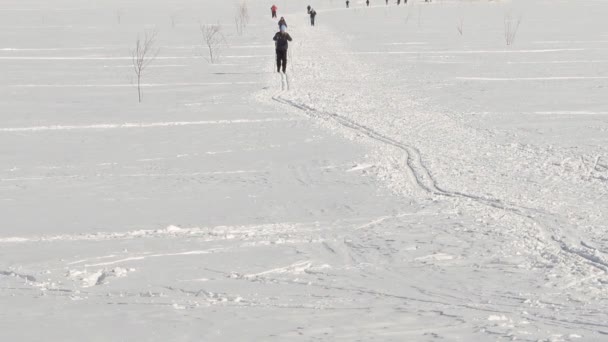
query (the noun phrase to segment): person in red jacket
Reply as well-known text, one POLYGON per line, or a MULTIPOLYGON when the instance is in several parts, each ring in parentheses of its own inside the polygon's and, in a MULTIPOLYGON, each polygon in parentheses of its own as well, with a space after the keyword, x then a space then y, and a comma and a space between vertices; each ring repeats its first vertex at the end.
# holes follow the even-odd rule
POLYGON ((276 15, 277 9, 278 9, 276 5, 273 4, 271 8, 272 18, 276 18, 277 17, 277 13, 276 15))

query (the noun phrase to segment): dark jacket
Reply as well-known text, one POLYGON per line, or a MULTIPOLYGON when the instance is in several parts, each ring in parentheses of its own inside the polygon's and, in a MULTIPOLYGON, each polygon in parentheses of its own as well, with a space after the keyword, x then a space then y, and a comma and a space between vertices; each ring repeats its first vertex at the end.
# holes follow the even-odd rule
POLYGON ((309 14, 310 14, 310 17, 313 18, 316 16, 316 11, 313 9, 312 9, 309 14))
POLYGON ((273 38, 273 39, 276 43, 275 42, 276 50, 279 51, 287 51, 288 47, 288 41, 292 41, 292 39, 288 33, 287 32, 281 33, 283 32, 277 32, 273 38))

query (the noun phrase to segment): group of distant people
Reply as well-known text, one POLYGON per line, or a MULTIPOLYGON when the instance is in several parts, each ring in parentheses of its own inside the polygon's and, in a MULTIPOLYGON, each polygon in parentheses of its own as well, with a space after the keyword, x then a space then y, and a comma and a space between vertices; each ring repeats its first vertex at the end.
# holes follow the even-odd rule
MULTIPOLYGON (((278 22, 279 30, 274 36, 276 57, 277 72, 281 72, 286 73, 287 59, 288 42, 293 40, 287 31, 287 23, 283 16, 278 22)), ((311 26, 315 26, 315 18, 317 13, 309 4, 307 7, 307 12, 310 18, 310 22, 311 26)), ((277 18, 277 13, 278 7, 273 4, 271 8, 271 12, 272 18, 277 18)))
MULTIPOLYGON (((288 43, 293 40, 287 31, 287 24, 285 19, 282 16, 278 22, 279 30, 274 36, 273 39, 275 42, 276 58, 277 72, 286 72, 288 43)), ((316 11, 309 5, 307 7, 307 12, 310 18, 310 22, 311 26, 315 26, 316 11)), ((271 12, 272 18, 277 18, 277 13, 278 7, 273 4, 271 8, 271 12)), ((346 0, 346 7, 349 9, 350 1, 346 0)), ((369 6, 371 0, 366 0, 366 5, 369 6)), ((397 0, 396 4, 400 6, 401 0, 397 0)), ((407 4, 408 0, 403 0, 404 4, 407 4)), ((390 0, 385 0, 387 6, 389 1, 390 0)), ((433 0, 425 0, 425 2, 430 2, 433 0)))
MULTIPOLYGON (((346 7, 349 8, 350 1, 348 0, 346 0, 346 7)), ((370 7, 369 6, 370 4, 370 0, 366 0, 366 6, 370 7)), ((398 5, 400 5, 401 1, 402 0, 397 0, 396 3, 398 5)), ((388 6, 389 0, 385 0, 386 5, 388 6)), ((407 4, 408 0, 403 0, 404 4, 407 4)), ((432 2, 432 0, 425 0, 425 2, 432 2)))
MULTIPOLYGON (((317 13, 309 4, 307 7, 307 12, 310 18, 310 20, 311 26, 315 26, 315 18, 317 14, 317 13)), ((272 5, 271 10, 272 19, 277 17, 277 12, 278 8, 276 5, 272 5)), ((281 19, 283 19, 284 20, 282 16, 281 19)))

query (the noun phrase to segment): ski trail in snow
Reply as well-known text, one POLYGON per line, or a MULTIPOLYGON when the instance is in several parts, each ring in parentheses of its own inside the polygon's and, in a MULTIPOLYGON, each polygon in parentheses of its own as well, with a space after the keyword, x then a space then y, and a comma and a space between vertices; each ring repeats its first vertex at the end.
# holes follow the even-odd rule
MULTIPOLYGON (((496 197, 478 195, 462 191, 447 189, 439 185, 422 159, 420 151, 416 147, 402 142, 376 129, 371 128, 355 120, 337 113, 338 109, 326 110, 328 103, 319 104, 322 110, 301 100, 294 100, 297 96, 287 98, 284 91, 271 96, 272 100, 280 104, 293 107, 311 118, 330 122, 381 143, 397 148, 405 153, 407 166, 404 170, 417 186, 425 192, 434 196, 471 200, 485 206, 512 213, 527 221, 525 229, 534 229, 536 235, 541 234, 547 255, 545 258, 550 259, 549 255, 560 259, 563 264, 571 269, 578 267, 581 260, 605 271, 608 259, 604 254, 597 250, 592 250, 584 246, 579 246, 575 232, 576 228, 565 222, 561 225, 556 225, 556 215, 541 208, 536 208, 518 204, 514 202, 500 199, 496 197)), ((450 51, 454 53, 537 53, 567 51, 572 49, 547 49, 543 50, 496 51, 450 51)), ((556 80, 587 79, 586 77, 559 77, 542 79, 556 80)), ((343 54, 348 55, 356 53, 338 51, 334 54, 343 54)), ((541 78, 523 78, 529 81, 541 80, 541 78)), ((608 77, 597 76, 602 79, 608 77)), ((304 93, 300 97, 306 98, 304 93)))
POLYGON ((335 113, 330 113, 317 110, 307 105, 293 102, 280 96, 274 96, 273 98, 276 102, 296 108, 302 111, 312 118, 330 119, 348 129, 354 130, 376 141, 396 147, 406 153, 408 170, 411 175, 420 188, 431 194, 440 196, 468 198, 492 207, 509 211, 531 218, 531 214, 526 213, 524 210, 535 210, 531 208, 524 208, 513 204, 505 203, 499 199, 482 197, 457 191, 451 191, 440 187, 422 160, 418 149, 388 137, 374 130, 335 113))
MULTIPOLYGON (((123 57, 101 56, 97 57, 85 56, 64 57, 52 56, 0 56, 0 60, 4 60, 45 61, 73 61, 84 60, 86 61, 91 60, 95 61, 100 60, 126 60, 124 61, 132 60, 132 57, 123 57)), ((192 56, 159 56, 154 58, 157 60, 200 60, 200 57, 192 56)), ((235 59, 241 59, 264 58, 272 57, 272 55, 227 55, 222 58, 235 59)))
POLYGON ((141 123, 114 123, 104 124, 82 125, 58 125, 44 126, 22 127, 12 127, 0 128, 0 132, 31 132, 54 131, 87 130, 121 129, 146 128, 173 127, 209 125, 236 124, 261 123, 292 121, 300 120, 297 118, 288 118, 244 119, 220 120, 192 121, 161 122, 141 123))
POLYGON ((355 225, 361 229, 368 226, 391 219, 417 215, 439 215, 435 213, 416 212, 418 213, 403 213, 392 216, 372 217, 359 217, 346 220, 330 221, 284 222, 243 225, 223 225, 203 227, 194 227, 184 228, 172 225, 162 229, 146 229, 118 232, 104 232, 85 234, 72 234, 4 237, 0 237, 0 243, 13 244, 49 242, 107 241, 120 240, 168 238, 173 237, 208 237, 210 241, 226 239, 234 239, 242 235, 250 237, 270 236, 279 233, 318 231, 327 226, 346 225, 355 225))
POLYGON ((290 83, 288 75, 285 73, 279 73, 280 75, 281 87, 281 91, 279 92, 284 92, 290 90, 290 83))
MULTIPOLYGON (((136 87, 134 84, 20 84, 18 85, 8 85, 9 87, 24 88, 93 88, 136 87)), ((178 87, 201 86, 230 85, 248 85, 261 84, 260 82, 248 81, 237 81, 235 82, 204 82, 182 83, 143 83, 139 85, 142 87, 178 87)))
POLYGON ((290 90, 290 82, 289 77, 286 73, 285 75, 285 79, 286 85, 287 90, 290 90))
POLYGON ((152 254, 148 254, 139 256, 135 256, 121 259, 93 264, 85 264, 84 267, 92 267, 107 266, 112 265, 119 264, 131 261, 139 261, 151 258, 169 257, 176 256, 186 256, 197 255, 210 254, 222 250, 221 248, 213 248, 215 249, 203 250, 197 250, 182 252, 170 253, 152 254))
POLYGON ((304 272, 312 266, 312 263, 309 261, 300 261, 284 267, 280 267, 261 272, 252 274, 246 274, 242 276, 248 279, 255 278, 266 275, 270 274, 283 273, 294 273, 296 274, 304 272))
POLYGON ((489 77, 454 77, 458 80, 477 81, 549 81, 572 80, 593 80, 608 79, 608 76, 604 77, 605 76, 564 76, 562 77, 529 77, 511 78, 489 77))

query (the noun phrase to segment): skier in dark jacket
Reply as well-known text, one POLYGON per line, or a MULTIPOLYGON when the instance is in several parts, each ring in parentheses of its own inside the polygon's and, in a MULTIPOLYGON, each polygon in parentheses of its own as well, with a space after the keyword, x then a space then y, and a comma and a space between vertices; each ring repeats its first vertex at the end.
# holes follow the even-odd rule
POLYGON ((280 30, 281 26, 283 26, 287 27, 287 24, 284 18, 285 17, 281 17, 278 23, 279 28, 280 30))
POLYGON ((315 22, 316 12, 315 10, 311 8, 310 13, 309 12, 311 22, 311 26, 315 26, 315 22))
POLYGON ((281 26, 280 31, 276 33, 273 39, 275 41, 276 55, 277 68, 277 72, 283 71, 284 74, 286 71, 288 42, 293 40, 290 36, 286 31, 287 27, 285 26, 281 26))

